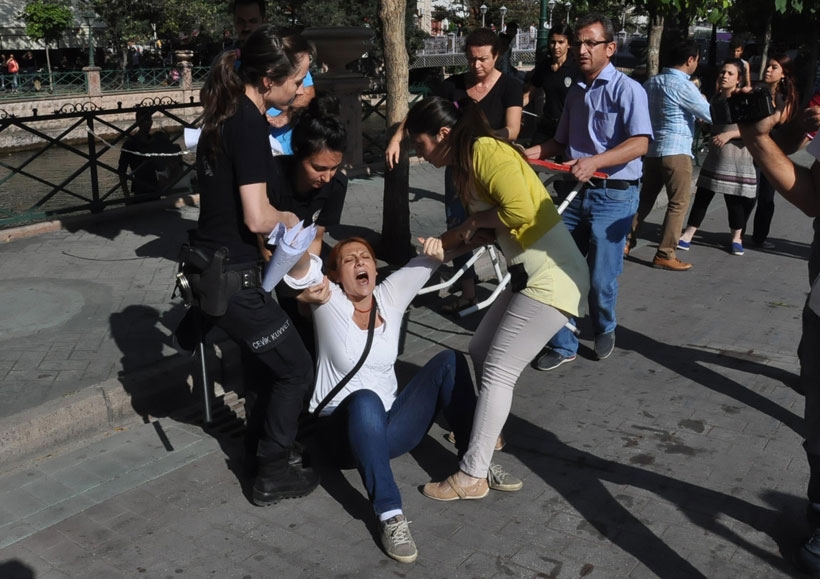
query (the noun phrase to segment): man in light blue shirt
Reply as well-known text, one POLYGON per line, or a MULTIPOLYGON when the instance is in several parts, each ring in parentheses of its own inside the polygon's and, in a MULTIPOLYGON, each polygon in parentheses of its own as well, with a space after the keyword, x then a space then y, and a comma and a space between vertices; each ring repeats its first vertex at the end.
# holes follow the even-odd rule
MULTIPOLYGON (((574 178, 587 184, 563 212, 562 217, 582 253, 586 256, 590 271, 589 309, 595 335, 594 350, 598 360, 608 358, 614 350, 616 321, 615 311, 618 289, 618 278, 623 268, 623 247, 637 206, 642 167, 641 157, 646 153, 652 134, 646 92, 639 84, 614 68, 610 61, 617 49, 612 21, 600 15, 590 14, 578 19, 573 46, 580 76, 569 90, 555 136, 551 140, 526 150, 530 158, 549 158, 563 154, 574 178), (593 178, 598 171, 608 174, 608 180, 593 178)), ((578 338, 565 328, 553 337, 545 351, 534 363, 539 370, 551 370, 576 358, 578 338)))
MULTIPOLYGON (((678 245, 685 217, 691 197, 692 173, 692 146, 696 118, 711 124, 709 103, 690 79, 697 68, 700 57, 699 47, 693 40, 687 39, 674 44, 667 52, 668 60, 672 65, 645 83, 655 141, 650 144, 644 165, 644 174, 638 210, 632 222, 632 229, 624 249, 625 255, 635 245, 635 233, 654 206, 661 189, 665 186, 668 198, 668 203, 662 229, 662 237, 653 260, 653 267, 675 271, 686 271, 692 267, 691 263, 684 262, 677 258, 675 251, 678 245)), ((688 249, 682 244, 679 249, 688 249)))

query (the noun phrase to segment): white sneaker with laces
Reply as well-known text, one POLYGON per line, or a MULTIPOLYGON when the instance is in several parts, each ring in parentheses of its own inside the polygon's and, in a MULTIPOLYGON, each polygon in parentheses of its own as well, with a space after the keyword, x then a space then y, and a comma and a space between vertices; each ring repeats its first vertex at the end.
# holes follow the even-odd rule
POLYGON ((501 465, 497 464, 491 464, 488 474, 488 484, 490 489, 509 492, 518 491, 523 487, 523 481, 505 471, 501 465))
POLYGON ((417 548, 411 535, 409 529, 409 523, 401 513, 385 521, 381 521, 381 543, 386 553, 392 558, 403 563, 412 563, 417 559, 418 553, 417 548))

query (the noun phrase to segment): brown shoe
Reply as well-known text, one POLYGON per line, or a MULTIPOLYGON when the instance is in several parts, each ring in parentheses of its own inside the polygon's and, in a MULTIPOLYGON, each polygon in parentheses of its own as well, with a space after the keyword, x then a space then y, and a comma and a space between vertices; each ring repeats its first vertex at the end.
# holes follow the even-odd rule
POLYGON ((463 487, 459 485, 455 480, 455 475, 452 475, 444 481, 427 483, 422 490, 424 495, 435 500, 444 501, 452 501, 462 499, 481 499, 487 496, 489 492, 489 484, 486 478, 480 479, 471 486, 463 487))
POLYGON ((630 240, 627 240, 624 247, 623 253, 624 257, 628 257, 633 246, 630 240))
POLYGON ((674 271, 685 271, 691 269, 692 265, 691 263, 681 261, 677 258, 664 258, 656 256, 653 260, 652 265, 654 268, 663 269, 674 271))

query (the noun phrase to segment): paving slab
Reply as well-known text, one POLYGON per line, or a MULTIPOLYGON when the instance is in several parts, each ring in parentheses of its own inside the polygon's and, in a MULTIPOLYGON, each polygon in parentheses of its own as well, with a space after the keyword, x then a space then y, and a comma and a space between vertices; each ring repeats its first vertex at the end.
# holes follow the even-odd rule
MULTIPOLYGON (((75 424, 85 415, 102 424, 92 435, 82 429, 66 434, 75 444, 40 451, 5 467, 0 475, 0 577, 388 577, 794 577, 787 558, 806 530, 802 519, 807 469, 801 448, 802 398, 793 390, 811 222, 778 198, 773 231, 774 250, 731 256, 723 205, 715 203, 686 258, 695 264, 689 273, 670 272, 649 268, 663 211, 654 212, 621 277, 616 351, 607 361, 593 361, 589 321, 579 321, 582 346, 576 361, 548 374, 527 368, 519 381, 506 430, 507 446, 495 459, 526 481, 520 493, 492 493, 482 501, 436 503, 420 495, 419 486, 452 470, 456 462, 444 428, 436 424, 417 450, 392 462, 421 557, 414 565, 397 564, 380 552, 372 514, 357 473, 323 467, 323 484, 309 497, 259 509, 247 500, 248 485, 239 475, 239 430, 203 428, 191 387, 191 364, 170 350, 170 332, 183 310, 170 297, 175 249, 195 222, 196 208, 185 206, 16 240, 0 245, 0 294, 14 295, 23 310, 32 296, 58 296, 40 312, 10 310, 21 323, 0 323, 0 354, 0 430, 0 445, 34 445, 20 434, 44 416, 75 424), (149 382, 194 408, 193 412, 142 413, 137 400, 149 382)), ((481 314, 456 320, 439 315, 436 295, 422 298, 410 312, 398 374, 406 376, 445 346, 465 350, 481 314)), ((411 167, 412 233, 427 236, 443 229, 442 172, 425 164, 411 167)), ((375 176, 353 180, 338 236, 379 229, 382 180, 375 176)), ((226 380, 227 424, 236 424, 238 400, 226 380)), ((216 363, 215 373, 229 376, 236 369, 216 363)))

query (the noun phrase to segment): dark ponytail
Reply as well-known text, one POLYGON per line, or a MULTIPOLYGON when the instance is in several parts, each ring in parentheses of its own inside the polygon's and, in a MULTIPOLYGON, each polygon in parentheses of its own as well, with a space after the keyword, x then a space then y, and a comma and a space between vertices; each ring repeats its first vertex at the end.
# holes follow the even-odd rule
POLYGON ((222 124, 236 113, 240 99, 244 93, 246 84, 257 85, 266 77, 278 84, 285 82, 298 68, 303 58, 311 58, 314 53, 312 46, 304 39, 297 35, 281 38, 272 25, 263 25, 251 34, 241 49, 228 50, 219 55, 210 70, 204 85, 200 92, 200 100, 203 106, 202 133, 199 146, 209 159, 213 160, 219 147, 219 130, 222 124))

